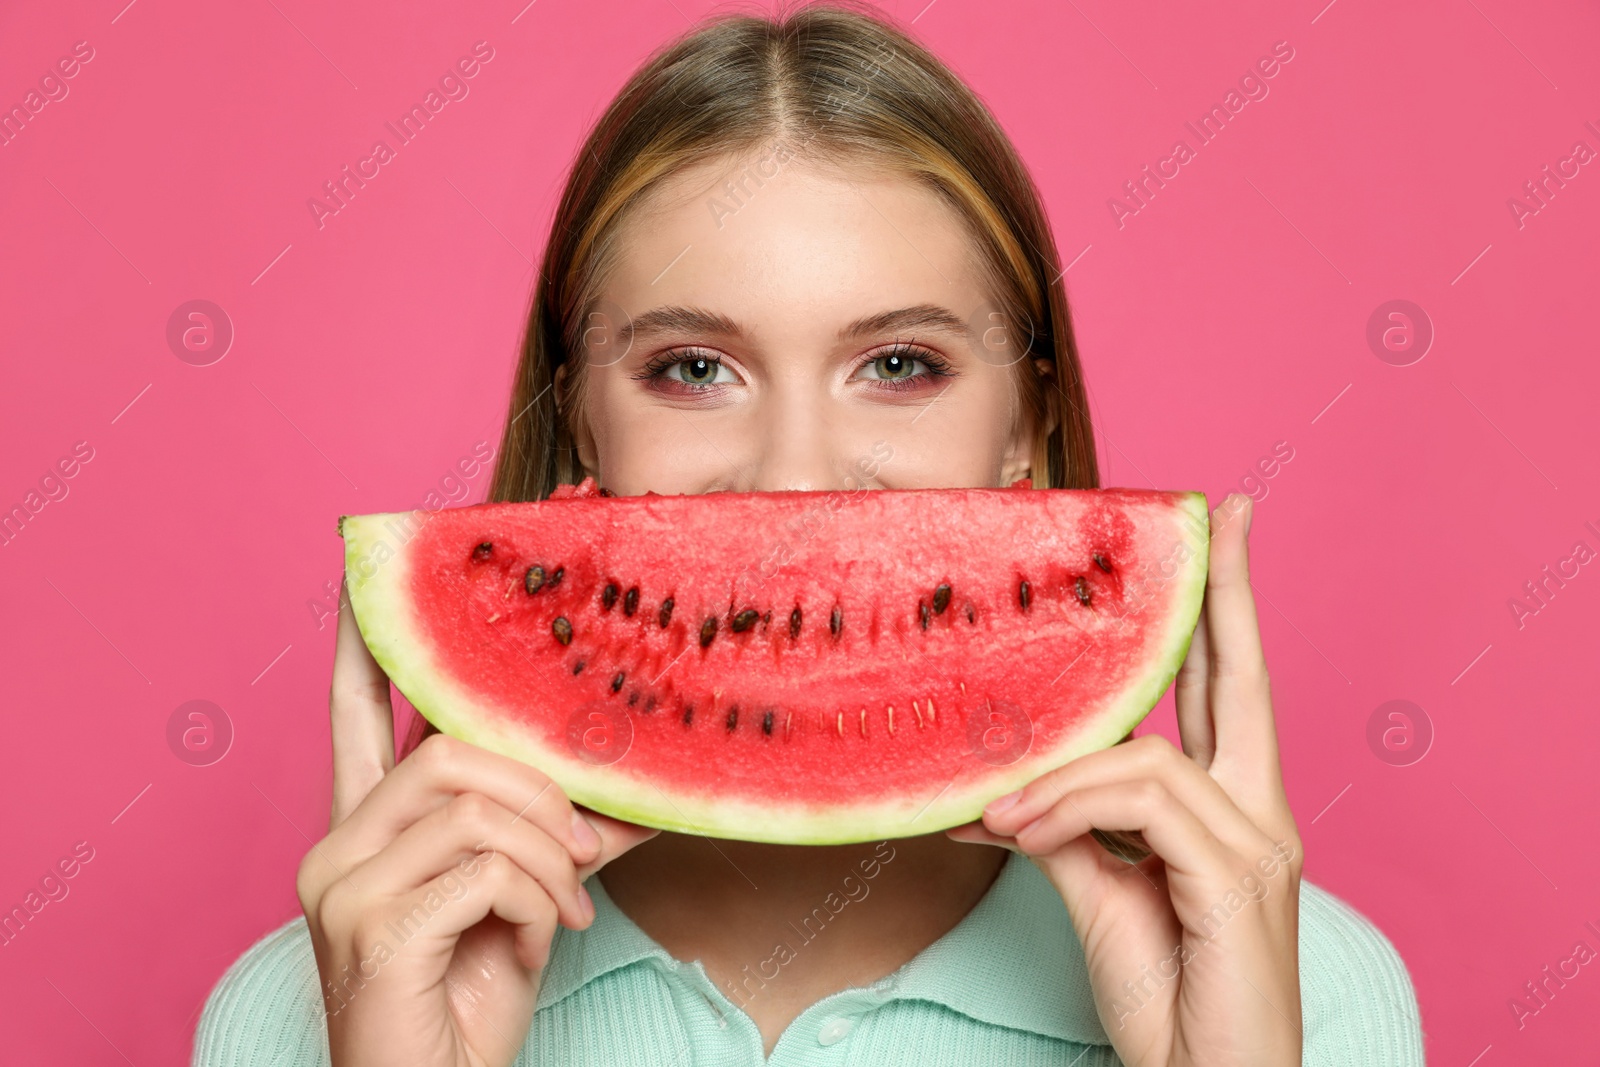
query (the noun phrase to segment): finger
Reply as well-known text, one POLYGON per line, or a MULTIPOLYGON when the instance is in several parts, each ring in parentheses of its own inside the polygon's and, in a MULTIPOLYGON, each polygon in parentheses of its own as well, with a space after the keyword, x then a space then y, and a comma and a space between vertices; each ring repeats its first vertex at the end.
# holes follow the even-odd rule
MULTIPOLYGON (((1128 743, 1085 755, 1030 782, 1010 805, 1002 797, 984 810, 983 823, 994 833, 1016 837, 1023 827, 1061 803, 1064 797, 1081 790, 1121 784, 1152 782, 1177 799, 1206 826, 1207 832, 1243 854, 1270 847, 1263 830, 1234 802, 1222 785, 1159 734, 1147 734, 1128 743)), ((1135 827, 1095 827, 1099 829, 1139 829, 1135 827)))
POLYGON ((492 913, 514 926, 517 961, 533 972, 542 970, 548 961, 550 945, 561 917, 559 908, 536 879, 505 854, 486 853, 475 860, 443 874, 373 910, 369 921, 392 939, 402 937, 408 941, 423 934, 444 942, 453 950, 455 941, 492 913))
POLYGON ((389 681, 367 647, 358 627, 347 590, 342 582, 340 596, 341 601, 330 692, 330 715, 333 761, 333 785, 330 830, 341 824, 394 765, 393 722, 389 681))
POLYGON ((350 872, 350 880, 367 896, 399 897, 408 894, 417 886, 448 873, 453 867, 462 869, 485 853, 504 855, 536 881, 543 892, 556 902, 563 924, 580 929, 588 923, 575 866, 566 848, 530 822, 516 819, 512 813, 481 794, 467 792, 408 827, 390 845, 350 872))
POLYGON ((579 817, 563 790, 535 767, 443 734, 432 735, 373 788, 369 798, 328 838, 328 847, 339 866, 358 863, 378 852, 408 827, 463 793, 480 793, 563 843, 579 863, 593 858, 601 844, 597 836, 590 836, 592 826, 579 817))
POLYGON ((997 846, 1016 852, 1022 851, 1013 838, 993 833, 979 820, 946 829, 946 836, 953 840, 970 843, 997 846))
POLYGON ((1205 608, 1202 604, 1188 651, 1175 680, 1174 693, 1177 720, 1183 751, 1203 769, 1209 766, 1215 752, 1216 741, 1209 703, 1210 670, 1209 657, 1209 639, 1205 608))
POLYGON ((580 865, 578 871, 579 879, 586 879, 614 860, 630 850, 659 835, 662 830, 643 826, 602 815, 587 808, 577 807, 578 815, 591 824, 601 837, 601 846, 595 858, 580 865))
POLYGON ((1047 855, 1088 833, 1091 829, 1139 831, 1171 870, 1196 877, 1229 870, 1232 853, 1182 801, 1158 781, 1148 779, 1136 781, 1122 781, 1073 790, 1014 835, 1019 847, 1029 855, 1047 855))
POLYGON ((1217 743, 1209 770, 1259 824, 1277 835, 1291 818, 1282 779, 1269 679, 1262 649, 1253 588, 1250 583, 1248 561, 1248 533, 1252 524, 1253 501, 1236 493, 1213 513, 1214 532, 1206 598, 1210 676, 1208 699, 1217 743))
POLYGON ((1231 493, 1211 515, 1212 531, 1205 602, 1210 672, 1209 700, 1218 753, 1231 749, 1253 759, 1266 751, 1273 736, 1268 679, 1260 636, 1253 590, 1249 581, 1247 533, 1253 505, 1250 497, 1231 493))

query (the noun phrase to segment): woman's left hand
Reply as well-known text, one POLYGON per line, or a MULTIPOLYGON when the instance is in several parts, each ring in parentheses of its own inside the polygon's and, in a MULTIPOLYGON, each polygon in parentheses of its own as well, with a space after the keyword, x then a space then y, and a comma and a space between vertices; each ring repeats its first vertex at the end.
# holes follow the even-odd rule
POLYGON ((946 831, 955 840, 1000 845, 1023 853, 1045 872, 1061 895, 1081 941, 1100 1019, 1117 1053, 1129 1067, 1234 1067, 1301 1063, 1302 1042, 1298 941, 1298 896, 1303 860, 1299 835, 1283 788, 1269 686, 1248 572, 1249 498, 1235 494, 1212 513, 1207 586, 1201 616, 1174 688, 1182 751, 1154 733, 1081 757, 990 804, 981 820, 946 831), (1139 831, 1154 852, 1135 865, 1109 854, 1088 831, 1139 831))

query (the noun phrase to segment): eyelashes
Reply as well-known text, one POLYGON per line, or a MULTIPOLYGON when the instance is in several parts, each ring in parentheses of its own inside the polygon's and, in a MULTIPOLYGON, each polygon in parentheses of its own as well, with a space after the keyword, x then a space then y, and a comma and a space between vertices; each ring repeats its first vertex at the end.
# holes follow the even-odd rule
MULTIPOLYGON (((923 388, 931 382, 954 375, 950 362, 937 352, 913 343, 897 341, 888 348, 875 353, 854 368, 850 380, 873 381, 877 389, 892 392, 904 392, 923 388), (925 371, 894 378, 880 377, 858 378, 860 372, 883 361, 894 359, 909 362, 913 371, 919 362, 925 371)), ((723 365, 721 359, 693 347, 666 350, 653 358, 632 377, 662 391, 681 395, 708 392, 728 383, 714 380, 723 365), (713 369, 713 380, 706 382, 693 382, 667 374, 671 369, 685 363, 704 364, 713 369)))
MULTIPOLYGON (((873 366, 881 360, 897 358, 915 363, 921 362, 929 373, 896 378, 865 379, 880 382, 880 387, 898 391, 920 388, 923 383, 951 376, 950 364, 944 357, 933 351, 911 344, 897 342, 887 350, 877 354, 856 368, 856 373, 873 366)), ((851 380, 857 380, 853 372, 851 380)))

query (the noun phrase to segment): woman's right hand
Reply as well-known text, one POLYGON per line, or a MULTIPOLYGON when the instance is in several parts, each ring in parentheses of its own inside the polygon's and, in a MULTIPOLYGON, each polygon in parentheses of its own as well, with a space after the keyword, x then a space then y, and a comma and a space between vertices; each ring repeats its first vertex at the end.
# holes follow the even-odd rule
POLYGON ((389 683, 359 633, 347 594, 343 589, 330 697, 334 778, 330 831, 304 858, 297 873, 297 892, 309 926, 323 987, 332 1062, 339 1067, 397 1063, 481 1067, 511 1064, 526 1038, 556 924, 582 930, 593 920, 593 907, 581 880, 659 831, 576 810, 560 787, 531 766, 442 735, 431 736, 396 767, 389 683))

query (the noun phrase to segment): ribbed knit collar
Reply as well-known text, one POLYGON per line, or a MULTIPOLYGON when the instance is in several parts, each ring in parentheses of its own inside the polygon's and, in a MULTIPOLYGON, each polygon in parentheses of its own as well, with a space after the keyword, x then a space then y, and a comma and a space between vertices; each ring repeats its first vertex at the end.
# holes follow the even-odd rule
MULTIPOLYGON (((1041 870, 1023 855, 1012 852, 986 894, 956 926, 900 968, 885 985, 893 990, 888 999, 918 999, 937 1003, 979 1021, 1083 1044, 1110 1044, 1095 1009, 1083 951, 1061 897, 1041 870)), ((536 1011, 552 1006, 596 979, 620 967, 654 958, 668 965, 672 956, 622 912, 606 893, 600 879, 593 876, 585 883, 594 901, 597 916, 588 928, 578 932, 559 926, 536 1004, 536 1011)))

